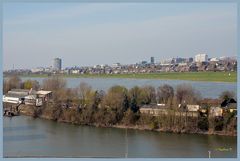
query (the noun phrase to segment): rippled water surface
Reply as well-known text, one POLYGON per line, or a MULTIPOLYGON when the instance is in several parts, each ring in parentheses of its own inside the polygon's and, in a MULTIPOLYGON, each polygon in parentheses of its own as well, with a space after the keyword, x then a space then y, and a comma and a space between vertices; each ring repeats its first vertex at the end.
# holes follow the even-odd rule
POLYGON ((53 121, 41 119, 35 119, 31 117, 23 116, 10 117, 3 117, 3 151, 4 157, 123 157, 127 156, 132 158, 139 157, 147 158, 164 157, 208 157, 208 151, 211 151, 211 157, 237 157, 237 137, 190 134, 177 134, 158 132, 135 130, 130 130, 111 128, 101 128, 85 126, 78 126, 69 124, 53 122, 53 121), (219 148, 232 149, 230 150, 221 152, 217 150, 219 148))
MULTIPOLYGON (((217 98, 221 93, 222 92, 228 90, 232 91, 237 92, 237 83, 233 83, 215 82, 201 82, 195 81, 175 80, 167 80, 147 79, 129 79, 125 78, 121 79, 117 78, 65 78, 67 82, 67 86, 70 87, 77 87, 80 83, 81 82, 85 82, 92 86, 95 89, 102 90, 106 90, 115 85, 120 85, 124 86, 128 88, 131 88, 137 85, 138 86, 150 85, 156 88, 164 84, 168 84, 174 87, 174 88, 178 85, 184 83, 192 85, 194 88, 200 92, 202 97, 206 97, 217 98)), ((22 80, 32 79, 35 80, 39 81, 41 84, 45 78, 44 78, 23 77, 22 80)))

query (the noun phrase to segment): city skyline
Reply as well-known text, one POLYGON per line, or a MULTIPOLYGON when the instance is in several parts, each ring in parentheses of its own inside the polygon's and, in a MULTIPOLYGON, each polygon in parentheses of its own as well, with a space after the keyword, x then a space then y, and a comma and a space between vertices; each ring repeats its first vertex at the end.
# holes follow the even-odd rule
POLYGON ((64 62, 64 60, 62 60, 62 58, 57 57, 50 60, 49 59, 50 64, 43 66, 37 66, 30 68, 14 68, 14 64, 13 63, 13 68, 5 70, 3 71, 22 70, 36 70, 41 68, 44 69, 51 69, 55 71, 63 70, 71 68, 75 68, 90 67, 103 66, 107 67, 120 66, 126 66, 146 64, 151 65, 166 65, 167 62, 173 62, 176 64, 179 64, 175 61, 179 58, 181 62, 180 64, 188 63, 191 64, 202 62, 216 62, 221 60, 225 60, 229 59, 238 61, 236 56, 228 56, 212 57, 207 54, 202 53, 189 57, 178 57, 167 58, 160 60, 158 60, 156 61, 155 57, 149 57, 148 59, 140 60, 137 62, 133 62, 128 64, 120 62, 115 62, 111 64, 104 64, 99 62, 99 63, 92 65, 87 65, 83 66, 79 65, 74 65, 66 66, 62 67, 64 62), (206 57, 198 58, 201 54, 202 56, 206 55, 206 57), (193 59, 192 60, 192 61, 189 60, 193 59))
POLYGON ((56 57, 60 57, 64 60, 63 67, 78 65, 81 66, 92 66, 98 64, 112 64, 118 62, 126 64, 135 63, 142 60, 150 61, 150 57, 154 57, 156 62, 162 59, 174 57, 192 57, 199 53, 206 53, 212 57, 229 56, 236 56, 236 48, 237 10, 236 4, 217 3, 219 4, 195 3, 180 4, 178 3, 143 3, 145 4, 138 3, 90 4, 81 3, 64 5, 60 3, 48 4, 20 4, 11 3, 3 5, 3 56, 4 70, 13 68, 13 63, 15 68, 32 68, 40 66, 50 66, 51 62, 49 60, 56 57))

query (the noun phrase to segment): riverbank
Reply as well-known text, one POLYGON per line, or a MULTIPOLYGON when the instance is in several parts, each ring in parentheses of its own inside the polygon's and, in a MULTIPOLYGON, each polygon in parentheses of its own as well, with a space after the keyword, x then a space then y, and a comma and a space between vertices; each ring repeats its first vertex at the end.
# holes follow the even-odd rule
MULTIPOLYGON (((154 128, 150 125, 132 125, 114 124, 116 125, 110 124, 105 124, 105 125, 97 123, 98 122, 92 123, 82 123, 84 124, 75 121, 72 118, 68 119, 64 118, 64 117, 60 117, 57 119, 53 117, 50 115, 48 110, 47 109, 39 111, 39 108, 35 108, 37 107, 23 105, 21 108, 20 113, 22 115, 30 116, 33 117, 38 118, 60 122, 69 124, 80 125, 78 126, 83 125, 92 126, 102 128, 114 128, 127 129, 144 130, 160 132, 176 133, 181 134, 194 134, 213 135, 228 136, 232 136, 236 137, 237 136, 237 132, 235 131, 214 131, 212 130, 204 131, 197 129, 192 130, 187 128, 154 128)), ((65 114, 65 116, 69 113, 67 111, 63 111, 62 114, 64 116, 65 114)), ((20 117, 22 116, 18 116, 16 117, 20 117)))
POLYGON ((130 126, 120 125, 111 126, 114 128, 129 129, 142 130, 146 130, 160 132, 174 133, 183 134, 195 134, 212 135, 227 136, 231 136, 236 137, 237 135, 236 133, 226 132, 220 132, 206 131, 206 132, 198 130, 194 131, 190 131, 182 130, 181 131, 177 130, 172 130, 168 129, 170 130, 162 129, 152 129, 146 126, 147 127, 139 126, 130 126))
MULTIPOLYGON (((58 76, 68 78, 119 78, 138 79, 152 79, 171 80, 182 80, 195 81, 214 82, 233 82, 231 83, 237 82, 237 72, 162 72, 160 73, 147 73, 127 74, 55 74, 58 76)), ((50 77, 49 75, 45 74, 29 74, 27 75, 20 75, 18 76, 25 77, 34 77, 45 78, 50 77)), ((8 75, 3 75, 6 76, 8 75)))

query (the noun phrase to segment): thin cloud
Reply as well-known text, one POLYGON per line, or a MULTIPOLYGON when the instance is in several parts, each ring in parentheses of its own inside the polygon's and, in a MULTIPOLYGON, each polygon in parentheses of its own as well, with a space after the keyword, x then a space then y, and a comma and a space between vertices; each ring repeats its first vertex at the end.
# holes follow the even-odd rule
MULTIPOLYGON (((199 52, 205 52, 211 56, 221 56, 224 54, 230 54, 235 55, 236 47, 236 38, 237 22, 236 11, 226 11, 219 9, 208 9, 210 10, 198 11, 190 14, 186 14, 167 16, 163 16, 156 18, 124 22, 110 22, 88 26, 79 26, 75 25, 62 28, 50 28, 43 30, 33 30, 25 31, 5 32, 3 40, 4 52, 4 68, 9 67, 9 62, 13 62, 21 68, 27 65, 21 61, 17 61, 14 55, 18 55, 33 60, 27 64, 29 68, 40 66, 50 66, 52 57, 63 57, 64 66, 81 65, 110 64, 115 62, 126 63, 134 63, 141 60, 147 59, 151 56, 155 56, 158 60, 173 57, 180 56, 184 57, 193 56, 199 52)), ((102 12, 92 9, 92 12, 102 12)), ((104 12, 108 10, 106 8, 104 12)), ((90 14, 90 12, 84 14, 90 14)))
POLYGON ((70 18, 72 19, 77 17, 86 16, 90 14, 96 14, 104 12, 110 12, 120 10, 135 4, 128 3, 126 4, 121 4, 103 3, 96 4, 96 3, 91 4, 80 3, 80 5, 72 6, 65 8, 57 9, 57 8, 53 10, 45 12, 40 12, 32 14, 28 14, 19 16, 16 18, 3 21, 3 24, 7 26, 14 25, 24 25, 33 24, 39 22, 45 21, 49 22, 57 20, 66 20, 70 18))

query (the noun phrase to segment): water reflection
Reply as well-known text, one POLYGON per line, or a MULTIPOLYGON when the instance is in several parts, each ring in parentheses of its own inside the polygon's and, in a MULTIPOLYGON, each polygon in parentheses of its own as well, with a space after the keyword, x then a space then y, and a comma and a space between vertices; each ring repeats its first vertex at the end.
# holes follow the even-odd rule
MULTIPOLYGON (((86 82, 94 88, 92 89, 101 90, 107 90, 112 86, 116 85, 120 85, 124 86, 128 88, 131 88, 137 85, 139 86, 150 85, 156 88, 162 85, 167 84, 171 85, 174 89, 178 85, 184 83, 191 85, 201 93, 202 97, 208 97, 217 98, 221 93, 222 92, 228 90, 232 91, 236 93, 237 91, 237 83, 217 82, 206 82, 196 81, 176 80, 168 80, 148 79, 135 79, 107 78, 65 78, 67 82, 67 86, 71 88, 77 87, 80 83, 81 82, 86 82)), ((24 81, 25 80, 30 79, 40 81, 40 85, 45 78, 28 77, 24 77, 20 78, 24 81)))
POLYGON ((8 142, 13 141, 11 142, 20 141, 32 140, 41 139, 46 139, 46 136, 42 134, 31 134, 29 135, 21 135, 7 136, 3 136, 3 138, 4 142, 8 142))
POLYGON ((180 157, 195 158, 193 157, 204 158, 208 158, 208 152, 210 149, 212 157, 237 157, 237 138, 233 137, 208 135, 186 134, 178 134, 158 132, 134 130, 127 129, 127 143, 126 140, 126 129, 106 128, 100 128, 85 126, 80 126, 39 119, 35 119, 25 116, 11 118, 4 117, 4 122, 3 151, 4 157, 67 157, 125 157, 127 148, 129 158, 164 158, 169 157, 173 158, 180 157), (216 151, 218 147, 232 148, 232 151, 216 151))
POLYGON ((14 126, 16 127, 12 126, 14 127, 3 127, 3 131, 5 132, 12 131, 16 131, 27 130, 31 130, 36 129, 36 126, 14 126))

